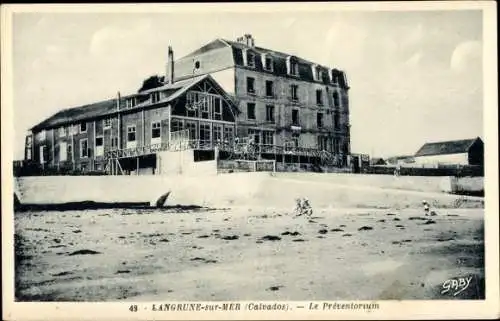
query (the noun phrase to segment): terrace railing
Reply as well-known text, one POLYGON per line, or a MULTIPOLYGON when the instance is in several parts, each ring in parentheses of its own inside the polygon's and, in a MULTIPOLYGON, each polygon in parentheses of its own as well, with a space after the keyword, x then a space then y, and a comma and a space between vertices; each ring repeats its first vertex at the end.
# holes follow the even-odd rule
POLYGON ((238 157, 244 155, 242 159, 254 158, 261 154, 280 154, 309 157, 314 157, 319 158, 325 162, 331 163, 335 161, 335 157, 333 153, 323 150, 313 148, 295 147, 287 147, 270 144, 259 144, 237 143, 225 141, 218 141, 214 142, 209 140, 186 140, 170 143, 151 144, 133 148, 123 149, 118 149, 106 151, 104 157, 108 159, 135 157, 154 154, 160 151, 180 151, 189 149, 202 150, 212 150, 217 148, 221 151, 229 152, 238 157))

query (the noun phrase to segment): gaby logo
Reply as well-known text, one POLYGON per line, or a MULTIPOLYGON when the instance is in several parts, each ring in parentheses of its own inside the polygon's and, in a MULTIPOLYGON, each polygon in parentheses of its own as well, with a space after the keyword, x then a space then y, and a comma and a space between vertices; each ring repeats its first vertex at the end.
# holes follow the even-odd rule
POLYGON ((447 280, 443 283, 442 288, 441 294, 451 293, 454 296, 456 296, 468 288, 472 279, 472 276, 468 277, 464 277, 454 278, 447 280))

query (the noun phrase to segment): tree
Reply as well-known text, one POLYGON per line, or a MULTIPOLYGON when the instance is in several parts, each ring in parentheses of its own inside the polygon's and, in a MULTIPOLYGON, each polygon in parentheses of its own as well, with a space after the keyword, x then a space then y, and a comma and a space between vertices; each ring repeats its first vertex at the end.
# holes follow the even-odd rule
POLYGON ((143 81, 142 87, 138 90, 138 92, 142 92, 147 90, 159 87, 163 85, 164 83, 164 77, 161 77, 157 75, 153 75, 143 81))

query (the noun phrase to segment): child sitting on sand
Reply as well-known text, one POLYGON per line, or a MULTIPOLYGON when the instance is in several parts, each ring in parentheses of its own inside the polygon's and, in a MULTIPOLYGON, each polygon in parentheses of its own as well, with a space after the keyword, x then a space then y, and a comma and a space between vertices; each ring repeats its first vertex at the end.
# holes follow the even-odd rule
POLYGON ((310 204, 308 199, 304 197, 305 198, 297 198, 296 201, 296 206, 294 212, 296 213, 296 217, 304 215, 310 217, 312 214, 312 208, 310 204))

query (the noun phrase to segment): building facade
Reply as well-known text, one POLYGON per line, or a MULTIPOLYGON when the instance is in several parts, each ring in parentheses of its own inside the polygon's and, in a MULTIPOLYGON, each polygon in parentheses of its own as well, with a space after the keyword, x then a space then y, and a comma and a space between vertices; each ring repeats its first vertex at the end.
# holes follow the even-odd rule
POLYGON ((199 138, 193 148, 212 150, 215 144, 234 140, 235 130, 235 114, 237 110, 231 99, 209 74, 184 80, 141 92, 83 106, 64 110, 45 120, 32 128, 26 138, 25 159, 39 164, 44 167, 63 169, 76 169, 84 171, 105 171, 117 173, 125 173, 140 172, 153 174, 156 167, 156 153, 167 148, 172 138, 172 133, 184 129, 189 130, 189 136, 199 138))
POLYGON ((96 171, 154 172, 157 152, 170 148, 172 132, 188 131, 193 150, 207 150, 230 145, 225 155, 234 154, 239 141, 251 141, 259 157, 265 156, 284 163, 295 162, 304 163, 327 159, 329 163, 339 166, 348 166, 350 153, 349 90, 345 73, 337 69, 325 67, 295 56, 255 46, 254 39, 248 34, 235 41, 217 39, 174 62, 173 51, 169 46, 165 75, 154 80, 146 80, 139 92, 83 106, 63 110, 33 127, 26 138, 25 159, 39 164, 43 167, 68 168, 96 171))
POLYGON ((345 73, 337 69, 326 67, 295 56, 255 46, 255 42, 251 35, 246 35, 234 41, 216 39, 175 62, 175 78, 180 80, 198 75, 211 74, 229 94, 233 95, 241 113, 237 117, 239 137, 253 136, 255 142, 263 146, 275 145, 328 151, 339 158, 341 166, 346 165, 350 151, 349 89, 345 73))

